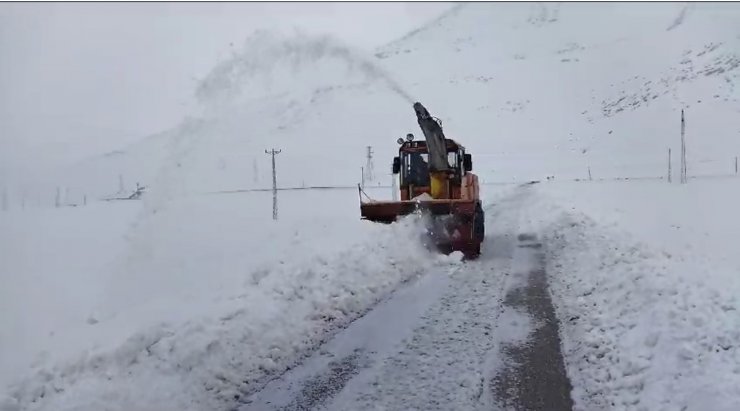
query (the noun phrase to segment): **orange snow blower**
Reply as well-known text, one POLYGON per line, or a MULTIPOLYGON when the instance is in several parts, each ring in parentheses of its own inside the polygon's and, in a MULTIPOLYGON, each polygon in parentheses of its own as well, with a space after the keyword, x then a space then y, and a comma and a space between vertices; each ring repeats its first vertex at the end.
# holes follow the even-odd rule
POLYGON ((413 105, 419 125, 425 135, 425 141, 415 141, 412 134, 407 135, 406 140, 399 138, 399 155, 393 159, 392 172, 399 175, 400 201, 362 201, 363 191, 360 187, 360 206, 362 219, 384 223, 392 223, 400 216, 416 213, 427 216, 427 233, 438 250, 444 253, 460 251, 468 258, 478 257, 484 237, 484 215, 479 195, 478 177, 472 173, 472 156, 465 153, 465 148, 454 140, 446 138, 442 130, 440 121, 432 116, 420 102, 413 105))

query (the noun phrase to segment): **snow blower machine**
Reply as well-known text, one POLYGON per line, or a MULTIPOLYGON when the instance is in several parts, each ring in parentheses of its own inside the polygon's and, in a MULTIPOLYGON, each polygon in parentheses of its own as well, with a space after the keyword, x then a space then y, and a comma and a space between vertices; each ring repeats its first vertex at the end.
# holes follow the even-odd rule
POLYGON ((459 250, 468 258, 478 258, 484 237, 484 215, 479 195, 478 177, 472 173, 472 156, 465 153, 465 148, 454 140, 445 137, 439 120, 431 116, 422 103, 416 102, 413 107, 426 141, 415 141, 412 133, 398 139, 399 155, 393 159, 392 172, 399 175, 400 201, 373 201, 359 186, 361 215, 362 219, 383 223, 393 223, 401 216, 416 214, 423 216, 426 226, 426 244, 446 254, 459 250))

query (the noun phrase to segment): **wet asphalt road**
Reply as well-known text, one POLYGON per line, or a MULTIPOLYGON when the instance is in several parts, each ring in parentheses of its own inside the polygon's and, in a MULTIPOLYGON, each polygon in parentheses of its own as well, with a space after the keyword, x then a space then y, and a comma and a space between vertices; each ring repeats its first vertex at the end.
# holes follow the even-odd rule
POLYGON ((496 396, 505 408, 520 411, 559 411, 572 410, 573 404, 570 394, 572 388, 566 373, 561 350, 561 343, 558 330, 559 326, 548 290, 545 262, 542 246, 533 234, 519 234, 519 248, 528 250, 534 263, 529 270, 527 284, 523 287, 512 290, 506 297, 504 304, 526 312, 535 320, 535 329, 532 336, 525 344, 509 345, 503 348, 503 354, 509 357, 509 365, 495 379, 496 396))

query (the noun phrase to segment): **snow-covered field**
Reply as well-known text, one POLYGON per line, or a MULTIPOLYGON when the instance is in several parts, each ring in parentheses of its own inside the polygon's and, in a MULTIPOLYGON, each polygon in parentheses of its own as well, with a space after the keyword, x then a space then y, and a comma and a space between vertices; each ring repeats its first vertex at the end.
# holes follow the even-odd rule
MULTIPOLYGON (((537 233, 545 248, 552 296, 561 325, 565 361, 578 410, 740 410, 739 297, 740 256, 736 245, 740 178, 734 177, 733 160, 740 152, 740 55, 740 8, 723 5, 579 5, 567 4, 460 5, 400 40, 379 48, 375 55, 362 55, 336 39, 257 33, 201 81, 195 97, 203 108, 202 115, 116 151, 89 158, 36 181, 2 182, 8 189, 0 219, 0 411, 43 410, 225 409, 310 353, 318 345, 413 278, 453 265, 460 272, 474 265, 429 253, 418 243, 419 227, 412 221, 383 227, 359 220, 358 193, 353 189, 280 191, 280 221, 271 221, 271 192, 212 193, 270 186, 268 147, 283 148, 277 159, 280 186, 351 185, 359 182, 367 144, 375 148, 376 184, 390 185, 389 166, 399 136, 418 131, 409 99, 420 99, 442 122, 449 137, 459 139, 473 155, 474 169, 485 183, 546 180, 533 186, 483 185, 484 202, 500 206, 488 215, 487 233, 495 242, 498 216, 509 208, 521 212, 520 231, 537 233), (673 171, 677 170, 680 109, 686 110, 689 173, 716 177, 692 179, 686 186, 655 179, 666 175, 668 147, 673 149, 673 171), (141 201, 100 201, 118 191, 120 175, 129 190, 138 181, 149 188, 141 201), (64 200, 81 206, 53 208, 55 189, 70 193, 64 200)), ((368 190, 376 198, 390 198, 390 188, 368 190)))

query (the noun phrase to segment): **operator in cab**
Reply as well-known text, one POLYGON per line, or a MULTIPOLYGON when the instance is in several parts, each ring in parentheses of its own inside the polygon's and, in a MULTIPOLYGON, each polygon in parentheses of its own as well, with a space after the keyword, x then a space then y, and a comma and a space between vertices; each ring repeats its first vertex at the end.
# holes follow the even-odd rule
POLYGON ((430 182, 429 171, 429 167, 427 161, 426 162, 422 153, 408 153, 409 166, 408 181, 416 186, 429 186, 430 182))

